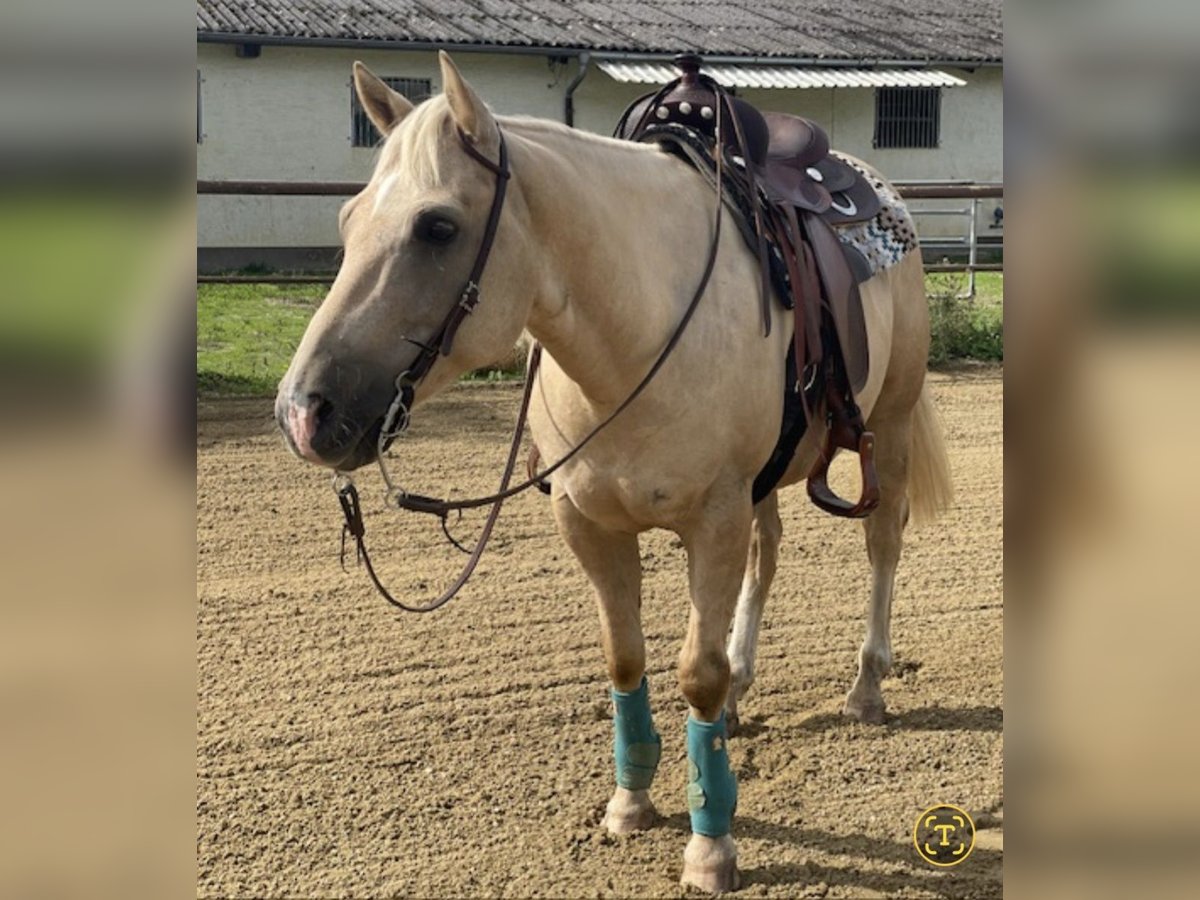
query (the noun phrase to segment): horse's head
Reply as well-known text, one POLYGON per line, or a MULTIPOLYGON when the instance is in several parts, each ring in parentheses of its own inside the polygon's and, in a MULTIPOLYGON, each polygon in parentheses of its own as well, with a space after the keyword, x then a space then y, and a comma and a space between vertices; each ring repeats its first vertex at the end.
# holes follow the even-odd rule
MULTIPOLYGON (((441 59, 444 93, 417 108, 356 62, 354 84, 364 110, 386 139, 368 187, 342 207, 339 225, 345 250, 343 262, 329 294, 315 314, 280 385, 275 417, 293 449, 310 462, 341 469, 355 468, 373 460, 384 417, 396 393, 396 377, 413 366, 423 345, 433 342, 463 292, 483 239, 497 186, 497 174, 467 152, 464 141, 488 161, 497 162, 502 137, 491 113, 443 52, 441 59)), ((524 273, 530 272, 525 206, 518 187, 510 183, 481 283, 482 302, 458 330, 447 354, 440 354, 416 390, 416 402, 426 399, 467 370, 492 362, 513 347, 527 318, 534 290, 524 273)))

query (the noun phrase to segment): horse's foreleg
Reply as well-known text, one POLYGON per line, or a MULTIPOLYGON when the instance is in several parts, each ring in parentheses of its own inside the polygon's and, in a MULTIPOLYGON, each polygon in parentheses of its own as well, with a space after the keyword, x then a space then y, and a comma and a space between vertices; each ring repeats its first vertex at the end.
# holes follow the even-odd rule
POLYGON ((559 530, 593 584, 597 596, 603 647, 613 691, 614 715, 614 751, 617 787, 608 805, 604 825, 611 833, 623 833, 648 828, 657 815, 648 793, 660 756, 660 740, 652 725, 645 671, 644 641, 640 621, 641 567, 637 535, 606 530, 582 516, 566 496, 557 496, 554 504, 559 530))
POLYGON ((880 504, 864 521, 867 550, 873 573, 865 639, 860 650, 858 674, 845 702, 844 713, 865 723, 880 724, 884 721, 885 705, 880 686, 891 667, 890 619, 895 577, 902 547, 902 534, 908 518, 907 477, 910 430, 909 419, 872 426, 876 433, 876 463, 880 484, 880 504))
POLYGON ((778 494, 774 491, 755 507, 748 554, 728 645, 728 653, 731 669, 731 682, 726 705, 726 722, 730 734, 736 733, 739 722, 737 705, 754 682, 757 647, 761 621, 766 600, 776 569, 778 549, 782 534, 782 525, 778 512, 778 494))
POLYGON ((679 670, 681 689, 691 708, 687 726, 688 772, 688 802, 693 834, 685 851, 682 882, 709 892, 729 891, 737 888, 736 847, 729 833, 737 798, 736 781, 729 765, 724 707, 730 687, 730 667, 725 645, 737 597, 751 531, 752 507, 743 492, 731 492, 726 502, 711 502, 701 522, 684 537, 689 559, 689 582, 692 604, 686 640, 681 653, 679 670))

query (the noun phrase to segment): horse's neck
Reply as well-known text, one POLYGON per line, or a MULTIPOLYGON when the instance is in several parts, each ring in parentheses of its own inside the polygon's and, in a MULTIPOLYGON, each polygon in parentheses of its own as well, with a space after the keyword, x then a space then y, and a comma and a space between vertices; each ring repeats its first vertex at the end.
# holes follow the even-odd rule
POLYGON ((677 323, 698 278, 710 236, 711 192, 687 168, 659 152, 539 126, 514 143, 514 172, 529 207, 533 230, 546 254, 549 292, 535 302, 528 327, 568 377, 596 402, 609 403, 619 401, 650 364, 677 323))

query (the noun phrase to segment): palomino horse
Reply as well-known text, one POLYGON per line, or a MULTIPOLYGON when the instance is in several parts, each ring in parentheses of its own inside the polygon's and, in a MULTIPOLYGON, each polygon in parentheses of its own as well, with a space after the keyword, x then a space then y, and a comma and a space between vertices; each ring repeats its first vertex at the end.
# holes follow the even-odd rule
MULTIPOLYGON (((494 116, 443 53, 443 94, 416 108, 357 63, 354 80, 361 103, 386 139, 372 179, 339 215, 345 254, 337 279, 312 320, 280 387, 275 413, 294 451, 312 463, 346 471, 372 461, 397 374, 413 365, 418 343, 431 341, 455 304, 484 237, 497 188, 496 165, 503 140, 511 173, 480 288, 482 301, 414 391, 417 406, 469 370, 501 358, 526 329, 546 351, 530 412, 531 429, 545 460, 559 459, 625 400, 659 355, 696 290, 712 238, 713 190, 684 163, 652 145, 610 140, 545 121, 494 116)), ((594 585, 615 709, 617 787, 604 822, 612 833, 646 828, 656 816, 648 791, 660 756, 644 680, 639 533, 656 527, 676 532, 687 550, 691 611, 678 666, 680 688, 688 703, 689 804, 694 832, 685 850, 682 881, 713 892, 737 887, 736 849, 730 831, 737 791, 725 748, 726 726, 736 727, 737 706, 751 684, 763 605, 776 567, 781 528, 775 493, 754 506, 750 486, 778 440, 791 316, 776 305, 770 336, 762 336, 757 260, 730 228, 694 318, 646 391, 552 478, 552 507, 559 530, 594 585)), ((876 436, 881 502, 864 524, 873 577, 866 637, 844 711, 865 722, 881 722, 884 708, 879 684, 891 665, 889 622, 894 578, 909 512, 930 517, 949 500, 948 468, 925 383, 928 325, 920 255, 915 251, 862 286, 871 362, 868 384, 857 398, 876 436)), ((815 460, 824 426, 814 425, 806 435, 782 484, 799 481, 815 460)))

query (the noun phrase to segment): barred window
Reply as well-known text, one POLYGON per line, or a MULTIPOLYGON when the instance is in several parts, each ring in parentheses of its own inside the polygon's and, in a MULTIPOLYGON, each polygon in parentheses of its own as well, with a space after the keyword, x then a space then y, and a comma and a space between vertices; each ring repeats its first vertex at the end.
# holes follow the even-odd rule
POLYGON ((940 110, 941 88, 928 88, 889 87, 876 89, 874 148, 937 148, 940 142, 940 110))
MULTIPOLYGON (((351 142, 353 147, 374 147, 382 137, 372 123, 363 108, 351 82, 351 142)), ((395 77, 384 77, 380 79, 391 88, 404 96, 415 105, 431 96, 432 84, 430 79, 395 77)))

